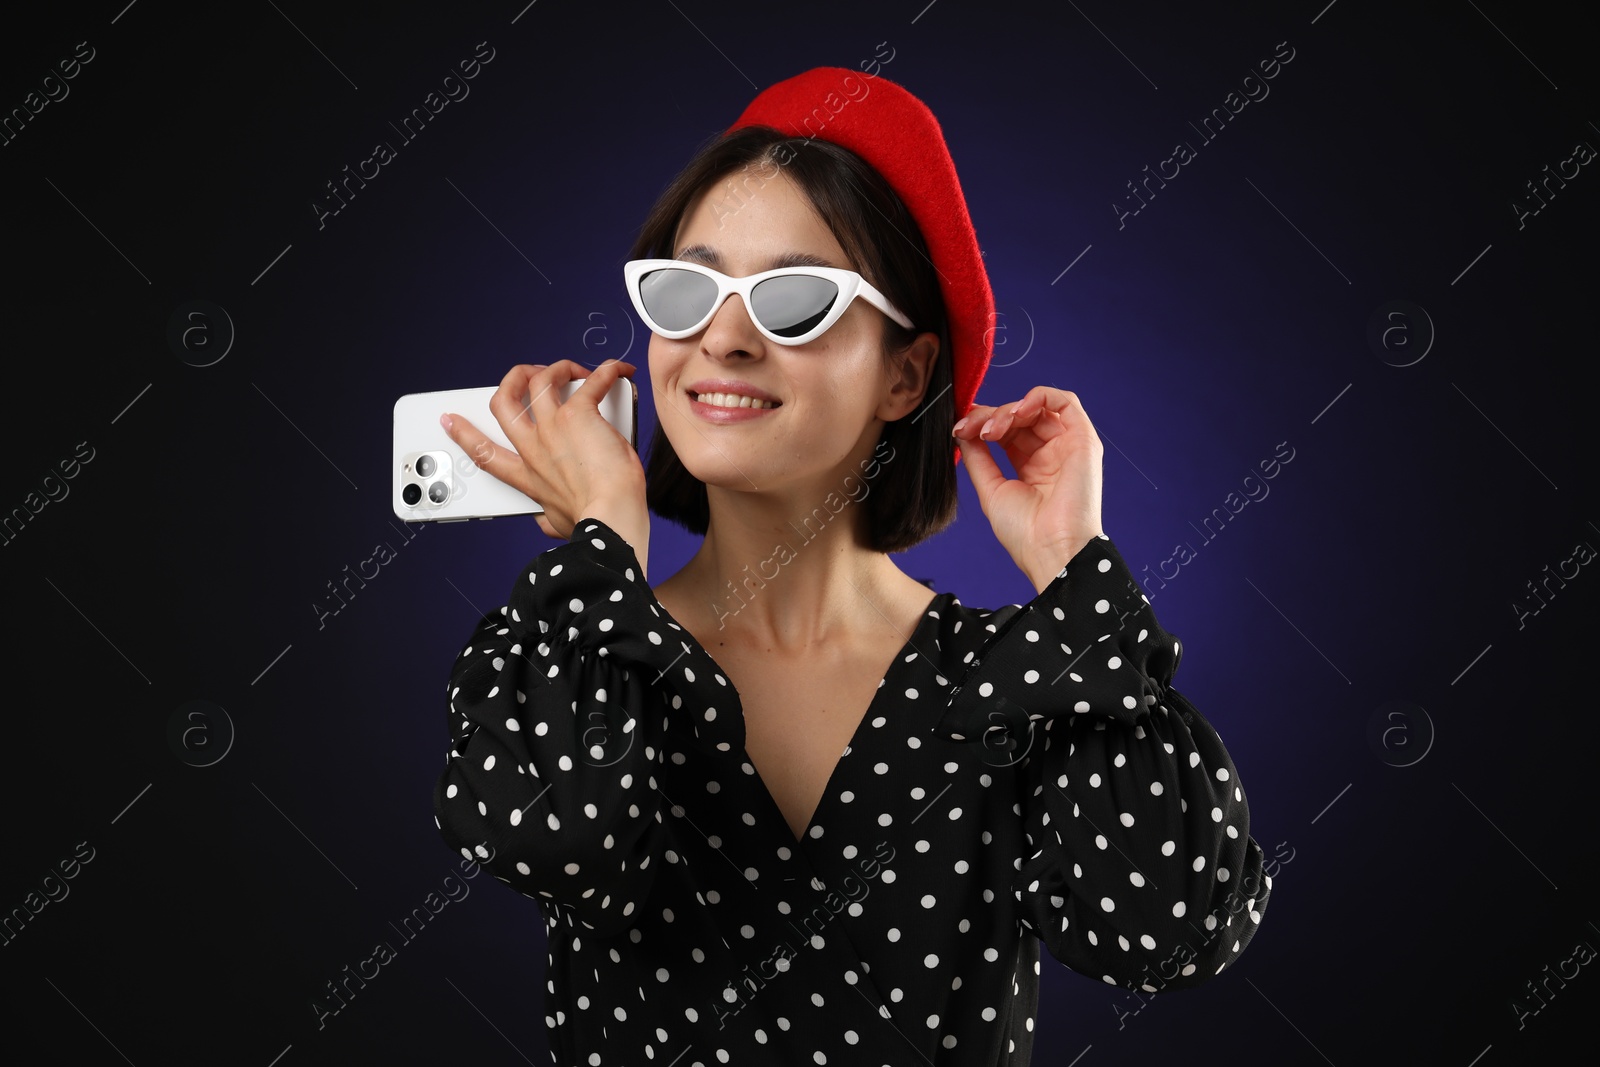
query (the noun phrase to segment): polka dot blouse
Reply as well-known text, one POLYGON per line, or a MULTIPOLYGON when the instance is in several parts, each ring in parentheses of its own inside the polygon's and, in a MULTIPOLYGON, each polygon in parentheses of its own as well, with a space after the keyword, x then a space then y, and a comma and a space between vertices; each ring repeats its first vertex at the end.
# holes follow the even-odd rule
POLYGON ((949 593, 937 594, 889 668, 798 841, 746 754, 740 696, 709 653, 657 601, 630 546, 599 519, 584 518, 568 542, 537 555, 514 584, 507 604, 484 617, 454 664, 448 688, 451 748, 433 800, 446 842, 539 905, 549 934, 545 1019, 557 1065, 1028 1065, 1037 1021, 1039 942, 1062 964, 1092 979, 1147 992, 1196 986, 1238 958, 1259 924, 1271 889, 1234 765, 1214 729, 1169 683, 1181 657, 1108 537, 1093 538, 1030 604, 971 610, 949 593))

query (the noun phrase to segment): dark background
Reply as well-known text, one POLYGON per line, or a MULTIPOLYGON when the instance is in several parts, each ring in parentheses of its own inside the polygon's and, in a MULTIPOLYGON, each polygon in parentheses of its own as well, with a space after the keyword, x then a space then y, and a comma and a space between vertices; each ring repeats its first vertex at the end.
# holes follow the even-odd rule
MULTIPOLYGON (((1280 864, 1271 909, 1240 965, 1200 989, 1141 1002, 1045 960, 1035 1063, 1530 1064, 1578 1033, 1600 997, 1600 962, 1532 1001, 1524 986, 1599 939, 1595 811, 1594 562, 1533 601, 1526 585, 1600 539, 1590 446, 1598 163, 1585 166, 1518 225, 1527 183, 1600 139, 1592 37, 1571 9, 1482 0, 1410 11, 1379 3, 1115 4, 673 2, 193 6, 119 0, 3 19, 0 110, 9 113, 85 40, 95 57, 0 150, 7 369, 0 514, 62 494, 3 538, 8 742, 0 913, 11 914, 85 841, 94 857, 1 946, 10 1044, 33 1045, 32 1063, 545 1063, 543 926, 533 904, 485 877, 408 943, 392 927, 458 867, 435 830, 430 796, 447 748, 444 681, 480 610, 499 605, 526 559, 552 545, 527 518, 402 530, 388 503, 391 407, 400 393, 496 383, 515 362, 636 362, 644 443, 653 424, 643 329, 627 304, 619 267, 649 204, 704 137, 729 124, 758 89, 813 65, 849 66, 893 50, 881 73, 926 99, 947 130, 999 305, 995 360, 979 399, 999 405, 1042 383, 1077 391, 1106 442, 1104 525, 1136 574, 1154 574, 1182 543, 1194 553, 1151 602, 1186 650, 1177 683, 1222 733, 1250 791, 1254 836, 1280 864), (412 144, 390 129, 484 40, 495 56, 412 144), (1208 144, 1192 128, 1285 40, 1294 59, 1208 144), (399 956, 319 1030, 309 1000, 386 939, 399 956), (383 139, 399 155, 320 229, 311 204, 383 139), (1295 457, 1219 534, 1199 526, 1283 442, 1295 457), (1139 214, 1120 220, 1114 205, 1182 139, 1197 155, 1139 214), (319 628, 316 602, 381 542, 397 556, 319 628), (185 345, 167 338, 175 311, 197 299, 216 306, 185 345), (83 441, 94 451, 70 481, 47 480, 83 441)), ((1033 591, 995 539, 963 473, 960 521, 898 562, 974 607, 1028 602, 1033 591)), ((675 572, 695 542, 657 519, 651 573, 675 572)))

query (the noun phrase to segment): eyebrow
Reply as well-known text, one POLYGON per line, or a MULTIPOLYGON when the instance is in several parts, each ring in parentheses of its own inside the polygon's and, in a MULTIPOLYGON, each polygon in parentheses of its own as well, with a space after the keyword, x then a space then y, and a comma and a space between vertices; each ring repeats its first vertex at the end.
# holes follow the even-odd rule
MULTIPOLYGON (((802 266, 835 267, 839 265, 824 257, 805 252, 791 251, 771 257, 765 269, 778 269, 802 266)), ((723 269, 723 259, 716 250, 704 244, 699 244, 685 247, 674 258, 699 262, 718 270, 723 269)))

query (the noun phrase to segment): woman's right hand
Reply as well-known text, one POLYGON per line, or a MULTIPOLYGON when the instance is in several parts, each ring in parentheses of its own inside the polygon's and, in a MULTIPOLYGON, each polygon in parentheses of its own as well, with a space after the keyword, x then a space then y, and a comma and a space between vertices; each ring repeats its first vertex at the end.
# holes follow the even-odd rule
POLYGON ((450 438, 483 470, 538 502, 545 510, 535 518, 545 535, 568 540, 579 518, 598 517, 636 548, 642 562, 649 529, 643 466, 633 446, 599 413, 598 405, 619 377, 632 377, 635 366, 610 359, 592 371, 569 359, 550 365, 517 365, 504 377, 488 406, 516 452, 507 451, 458 414, 448 413, 440 420, 450 438), (559 400, 561 386, 576 378, 584 381, 566 402, 559 400))

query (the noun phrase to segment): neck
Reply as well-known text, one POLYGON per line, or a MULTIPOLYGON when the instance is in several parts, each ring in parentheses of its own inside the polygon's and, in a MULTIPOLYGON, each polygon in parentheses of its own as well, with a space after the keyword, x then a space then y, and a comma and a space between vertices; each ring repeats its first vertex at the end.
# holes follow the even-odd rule
POLYGON ((687 600, 704 609, 712 632, 727 634, 741 644, 777 651, 797 651, 864 632, 880 633, 895 626, 908 579, 886 555, 867 546, 864 505, 841 490, 775 495, 731 491, 708 486, 710 524, 702 545, 674 581, 683 581, 687 600))

